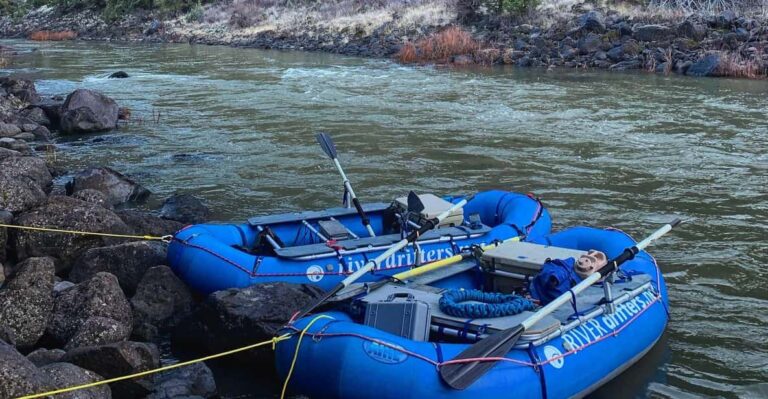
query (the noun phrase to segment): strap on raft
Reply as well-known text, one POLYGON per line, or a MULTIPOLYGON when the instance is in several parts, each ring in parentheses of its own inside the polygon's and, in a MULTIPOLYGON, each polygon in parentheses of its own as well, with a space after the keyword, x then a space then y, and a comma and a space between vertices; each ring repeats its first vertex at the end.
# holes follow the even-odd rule
POLYGON ((522 296, 497 293, 490 293, 477 290, 468 290, 454 289, 445 292, 439 300, 439 306, 441 311, 452 316, 472 319, 501 317, 519 314, 525 311, 530 311, 535 309, 534 303, 522 296))

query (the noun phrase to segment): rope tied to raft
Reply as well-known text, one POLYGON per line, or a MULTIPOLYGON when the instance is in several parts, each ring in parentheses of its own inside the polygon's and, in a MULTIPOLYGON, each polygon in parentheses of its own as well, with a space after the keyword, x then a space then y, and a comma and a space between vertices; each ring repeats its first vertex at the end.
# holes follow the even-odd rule
POLYGON ((514 315, 527 311, 534 310, 536 306, 533 302, 528 299, 521 296, 512 294, 492 293, 475 290, 452 289, 444 293, 439 301, 439 306, 441 311, 451 316, 465 318, 493 318, 514 315))
POLYGON ((150 235, 136 235, 120 234, 96 232, 92 232, 73 230, 31 226, 0 224, 0 228, 9 228, 21 230, 40 231, 45 232, 69 234, 88 236, 97 236, 117 238, 137 239, 141 240, 158 241, 169 243, 173 240, 173 235, 154 236, 150 235))

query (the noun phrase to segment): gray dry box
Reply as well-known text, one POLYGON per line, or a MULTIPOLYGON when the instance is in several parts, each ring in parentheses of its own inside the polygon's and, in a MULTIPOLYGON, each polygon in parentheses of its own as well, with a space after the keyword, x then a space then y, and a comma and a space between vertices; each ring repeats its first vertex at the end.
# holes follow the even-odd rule
POLYGON ((390 295, 386 300, 367 303, 365 314, 364 324, 396 335, 416 341, 427 341, 430 332, 431 314, 430 307, 426 302, 415 300, 413 295, 402 293, 390 295))

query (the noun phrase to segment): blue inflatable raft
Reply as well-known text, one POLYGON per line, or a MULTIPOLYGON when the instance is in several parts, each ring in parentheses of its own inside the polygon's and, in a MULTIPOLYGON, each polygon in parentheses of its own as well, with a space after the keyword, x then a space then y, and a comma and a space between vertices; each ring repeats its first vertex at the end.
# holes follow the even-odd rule
MULTIPOLYGON (((327 290, 401 239, 415 221, 401 216, 404 210, 393 204, 380 203, 363 205, 377 236, 370 238, 354 208, 334 208, 326 210, 255 217, 242 224, 203 224, 186 227, 177 233, 169 246, 168 257, 170 265, 177 275, 197 291, 204 294, 232 287, 245 287, 253 284, 280 281, 292 283, 311 283, 327 290)), ((465 205, 462 216, 454 224, 441 226, 421 236, 415 245, 410 245, 381 264, 379 268, 360 281, 372 281, 424 263, 449 257, 474 244, 487 244, 517 236, 534 239, 549 233, 551 226, 550 216, 538 200, 526 195, 502 191, 488 191, 477 194, 465 205)), ((459 202, 461 196, 445 200, 459 202)))
MULTIPOLYGON (((525 286, 527 262, 509 262, 484 257, 482 262, 467 262, 450 267, 471 278, 433 281, 426 285, 421 281, 387 285, 356 300, 350 306, 300 319, 282 331, 294 333, 289 339, 277 343, 276 365, 290 392, 306 395, 314 399, 327 398, 365 399, 382 398, 564 398, 585 396, 618 375, 648 352, 661 336, 668 320, 668 303, 665 285, 654 259, 644 251, 623 264, 610 284, 599 283, 578 295, 574 300, 526 331, 513 349, 476 382, 464 390, 453 390, 440 379, 438 369, 469 346, 492 333, 515 326, 532 314, 529 310, 516 315, 497 318, 471 319, 449 316, 441 311, 438 302, 446 288, 455 288, 455 281, 475 282, 463 288, 494 288, 525 286), (412 298, 414 311, 423 302, 431 309, 428 338, 424 340, 410 339, 399 334, 383 331, 381 322, 385 314, 379 306, 377 317, 371 318, 370 304, 382 304, 398 296, 412 298), (373 318, 380 328, 371 327, 373 318)), ((538 246, 527 243, 513 247, 511 258, 522 260, 528 258, 542 260, 550 254, 561 256, 594 249, 604 252, 610 259, 634 244, 634 240, 620 231, 578 227, 537 239, 538 246)))

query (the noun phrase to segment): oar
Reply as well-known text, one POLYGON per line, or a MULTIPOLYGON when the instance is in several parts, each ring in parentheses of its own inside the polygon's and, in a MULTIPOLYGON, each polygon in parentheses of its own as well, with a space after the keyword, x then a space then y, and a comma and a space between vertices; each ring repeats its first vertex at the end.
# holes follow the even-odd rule
MULTIPOLYGON (((370 283, 359 283, 344 290, 334 297, 332 301, 342 301, 356 296, 365 292, 372 292, 385 285, 394 282, 407 280, 434 271, 439 270, 463 261, 474 256, 471 250, 467 250, 450 257, 435 261, 393 275, 387 278, 370 283)), ((481 251, 487 251, 500 245, 507 242, 516 242, 521 240, 523 236, 517 236, 492 244, 487 245, 480 247, 481 251)))
POLYGON ((297 319, 306 315, 327 301, 336 294, 367 273, 398 251, 417 239, 421 235, 437 226, 447 217, 453 212, 463 207, 471 198, 470 197, 460 201, 433 219, 429 219, 417 230, 413 230, 409 235, 393 245, 383 253, 372 260, 368 261, 365 265, 347 277, 327 292, 320 298, 306 307, 293 318, 297 319))
POLYGON ((352 188, 350 182, 347 177, 338 160, 336 148, 330 136, 326 133, 321 132, 316 134, 316 138, 323 150, 333 161, 342 178, 345 188, 350 195, 353 204, 361 218, 362 223, 365 227, 371 237, 375 237, 375 234, 370 224, 370 222, 352 188))
POLYGON ((459 354, 452 360, 440 368, 440 375, 444 382, 454 389, 465 389, 481 377, 496 364, 497 360, 490 359, 504 357, 509 352, 525 331, 566 303, 572 298, 615 270, 625 261, 633 259, 637 253, 645 248, 653 241, 664 235, 681 222, 678 218, 664 226, 636 245, 625 249, 620 255, 608 262, 608 264, 573 287, 569 292, 565 293, 548 304, 517 326, 494 334, 471 346, 459 354))

